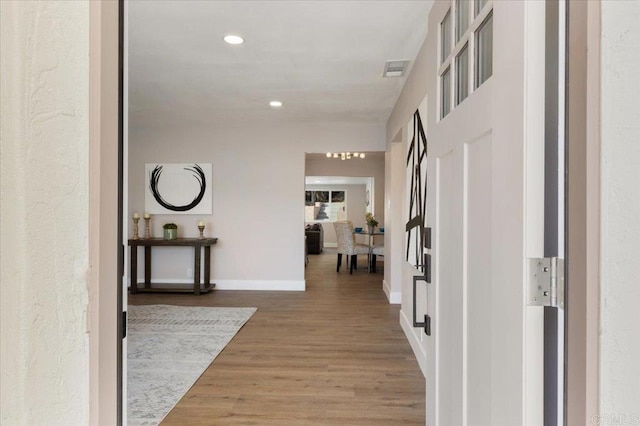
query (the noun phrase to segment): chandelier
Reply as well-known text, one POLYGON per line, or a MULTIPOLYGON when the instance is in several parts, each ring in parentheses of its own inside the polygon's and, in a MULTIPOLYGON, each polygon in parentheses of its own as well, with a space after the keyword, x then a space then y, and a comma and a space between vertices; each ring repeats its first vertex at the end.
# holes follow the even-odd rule
POLYGON ((326 153, 327 158, 334 158, 344 160, 355 158, 359 158, 364 159, 365 157, 365 153, 360 153, 356 152, 352 153, 348 152, 335 153, 327 152, 327 155, 326 153))

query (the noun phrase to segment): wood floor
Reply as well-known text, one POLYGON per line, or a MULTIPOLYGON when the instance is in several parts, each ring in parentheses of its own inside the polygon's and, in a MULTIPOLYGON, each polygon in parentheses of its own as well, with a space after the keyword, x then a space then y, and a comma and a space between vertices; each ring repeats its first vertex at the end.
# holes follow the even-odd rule
POLYGON ((362 258, 359 270, 350 275, 344 265, 339 274, 335 272, 336 255, 309 255, 310 262, 306 269, 307 292, 216 291, 199 297, 181 294, 140 294, 129 297, 129 304, 163 304, 201 306, 257 307, 258 311, 210 366, 166 418, 162 425, 425 425, 425 381, 398 322, 399 309, 397 305, 389 305, 382 290, 382 273, 368 274, 362 258))

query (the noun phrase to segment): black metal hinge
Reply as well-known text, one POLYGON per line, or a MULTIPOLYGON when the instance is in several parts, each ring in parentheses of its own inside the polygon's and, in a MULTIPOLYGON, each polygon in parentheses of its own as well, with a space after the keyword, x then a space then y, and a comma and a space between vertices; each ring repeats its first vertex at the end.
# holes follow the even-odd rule
POLYGON ((123 311, 122 314, 122 338, 123 340, 126 336, 127 332, 127 311, 123 311))

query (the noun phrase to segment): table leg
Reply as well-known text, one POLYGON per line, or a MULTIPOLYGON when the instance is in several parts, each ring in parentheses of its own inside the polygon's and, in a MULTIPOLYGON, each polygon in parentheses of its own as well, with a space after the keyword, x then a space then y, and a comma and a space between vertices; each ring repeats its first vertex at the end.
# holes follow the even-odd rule
POLYGON ((130 246, 130 290, 131 294, 137 294, 137 256, 138 246, 130 246))
POLYGON ((372 259, 373 241, 373 235, 371 234, 369 234, 369 246, 368 265, 368 273, 371 273, 372 271, 372 267, 371 263, 372 259))
POLYGON ((144 282, 145 289, 149 289, 151 286, 151 266, 152 260, 151 251, 152 247, 150 246, 145 246, 145 284, 144 282))
POLYGON ((211 266, 210 251, 211 247, 210 246, 206 246, 204 250, 205 259, 204 260, 204 283, 206 284, 210 284, 210 270, 211 266))
POLYGON ((196 244, 194 249, 195 253, 194 260, 194 295, 200 295, 200 280, 201 258, 201 246, 198 244, 196 244))

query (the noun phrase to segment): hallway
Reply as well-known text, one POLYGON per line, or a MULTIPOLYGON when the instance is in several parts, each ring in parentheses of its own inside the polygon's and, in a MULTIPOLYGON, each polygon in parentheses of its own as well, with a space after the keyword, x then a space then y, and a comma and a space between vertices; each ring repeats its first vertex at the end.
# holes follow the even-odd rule
POLYGON ((273 425, 400 425, 425 423, 425 381, 398 321, 399 305, 389 305, 381 288, 382 274, 367 274, 364 259, 360 259, 360 269, 351 276, 344 269, 337 275, 335 271, 336 255, 325 252, 321 255, 310 255, 306 270, 307 292, 219 291, 202 296, 141 294, 129 297, 129 304, 164 304, 202 306, 257 307, 258 311, 231 342, 166 418, 162 425, 215 425, 238 424, 273 425))

